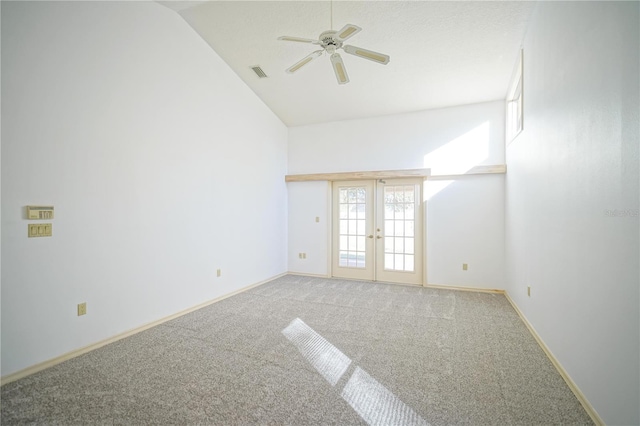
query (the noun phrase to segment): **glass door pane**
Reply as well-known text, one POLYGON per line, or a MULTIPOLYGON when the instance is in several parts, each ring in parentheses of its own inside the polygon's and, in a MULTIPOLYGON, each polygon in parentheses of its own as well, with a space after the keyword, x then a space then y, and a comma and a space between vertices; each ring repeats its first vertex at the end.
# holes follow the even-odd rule
POLYGON ((422 233, 422 179, 390 179, 377 182, 377 204, 376 213, 377 230, 376 280, 400 283, 415 284, 423 284, 422 233))
POLYGON ((388 271, 402 271, 415 272, 414 256, 415 250, 415 185, 388 185, 383 187, 383 218, 384 250, 385 256, 384 269, 388 271))
POLYGON ((339 203, 338 207, 340 216, 339 235, 339 266, 353 268, 366 268, 366 208, 367 196, 365 187, 342 187, 338 189, 339 193, 338 197, 339 203))
POLYGON ((374 222, 374 185, 373 181, 356 181, 352 182, 333 182, 333 204, 334 216, 332 275, 337 277, 374 280, 374 262, 375 264, 372 229, 374 222))

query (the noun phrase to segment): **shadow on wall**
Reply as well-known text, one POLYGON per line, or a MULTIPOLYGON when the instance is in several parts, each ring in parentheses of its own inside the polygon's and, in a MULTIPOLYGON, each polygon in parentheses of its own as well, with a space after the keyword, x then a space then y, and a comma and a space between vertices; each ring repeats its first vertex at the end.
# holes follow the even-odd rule
MULTIPOLYGON (((463 174, 467 172, 484 161, 489 157, 489 146, 491 130, 490 122, 487 121, 483 123, 424 156, 424 168, 431 168, 431 176, 442 175, 454 175, 463 174)), ((424 201, 428 200, 451 184, 454 180, 427 180, 425 185, 424 196, 424 201)))

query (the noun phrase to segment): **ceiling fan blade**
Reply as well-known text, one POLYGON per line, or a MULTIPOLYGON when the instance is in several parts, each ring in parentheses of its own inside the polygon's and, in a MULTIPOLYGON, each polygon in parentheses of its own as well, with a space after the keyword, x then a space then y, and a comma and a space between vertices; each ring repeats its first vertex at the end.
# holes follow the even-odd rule
POLYGON ((343 28, 336 32, 335 37, 339 42, 343 42, 350 38, 363 29, 353 24, 346 24, 343 28))
POLYGON ((312 39, 296 37, 286 36, 280 36, 282 37, 278 37, 278 40, 288 41, 306 43, 316 44, 320 44, 320 42, 321 41, 312 39))
POLYGON ((291 74, 297 71, 302 67, 308 64, 308 63, 321 56, 324 51, 325 50, 317 50, 308 55, 304 58, 286 70, 286 72, 291 74))
POLYGON ((337 79, 339 84, 345 84, 349 82, 349 80, 347 72, 342 59, 338 53, 331 54, 331 62, 337 79))
POLYGON ((390 60, 390 56, 380 53, 361 48, 348 45, 344 45, 343 49, 346 53, 350 54, 366 59, 382 64, 387 64, 390 60))

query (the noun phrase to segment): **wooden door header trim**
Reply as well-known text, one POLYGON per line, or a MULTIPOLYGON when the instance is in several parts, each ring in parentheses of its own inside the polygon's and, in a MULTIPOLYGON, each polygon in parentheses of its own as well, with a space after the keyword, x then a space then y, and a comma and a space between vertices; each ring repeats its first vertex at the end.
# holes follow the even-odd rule
POLYGON ((285 182, 314 181, 322 180, 329 181, 364 180, 370 180, 413 177, 428 177, 430 174, 430 169, 409 169, 405 170, 370 171, 356 172, 325 173, 315 174, 285 175, 285 182))
POLYGON ((360 180, 371 180, 401 178, 413 178, 420 177, 431 180, 452 179, 462 176, 484 174, 506 174, 506 165, 502 164, 500 165, 486 165, 476 166, 461 174, 432 175, 430 168, 416 169, 375 171, 351 172, 328 173, 285 175, 285 182, 320 181, 337 181, 360 180))

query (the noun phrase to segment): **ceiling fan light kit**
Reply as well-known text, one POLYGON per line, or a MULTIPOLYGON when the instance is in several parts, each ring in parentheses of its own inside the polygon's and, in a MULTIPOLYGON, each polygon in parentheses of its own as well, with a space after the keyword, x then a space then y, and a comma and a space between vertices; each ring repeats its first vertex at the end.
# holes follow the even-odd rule
POLYGON ((296 72, 304 66, 326 53, 330 56, 330 60, 339 84, 345 84, 349 82, 349 78, 342 58, 336 50, 341 49, 346 53, 385 65, 389 62, 390 58, 388 55, 357 47, 348 45, 343 45, 343 42, 360 32, 361 28, 352 24, 348 24, 338 31, 329 30, 321 33, 317 40, 305 38, 286 36, 279 37, 278 40, 306 43, 319 45, 323 48, 313 52, 287 69, 286 72, 292 74, 296 72))

